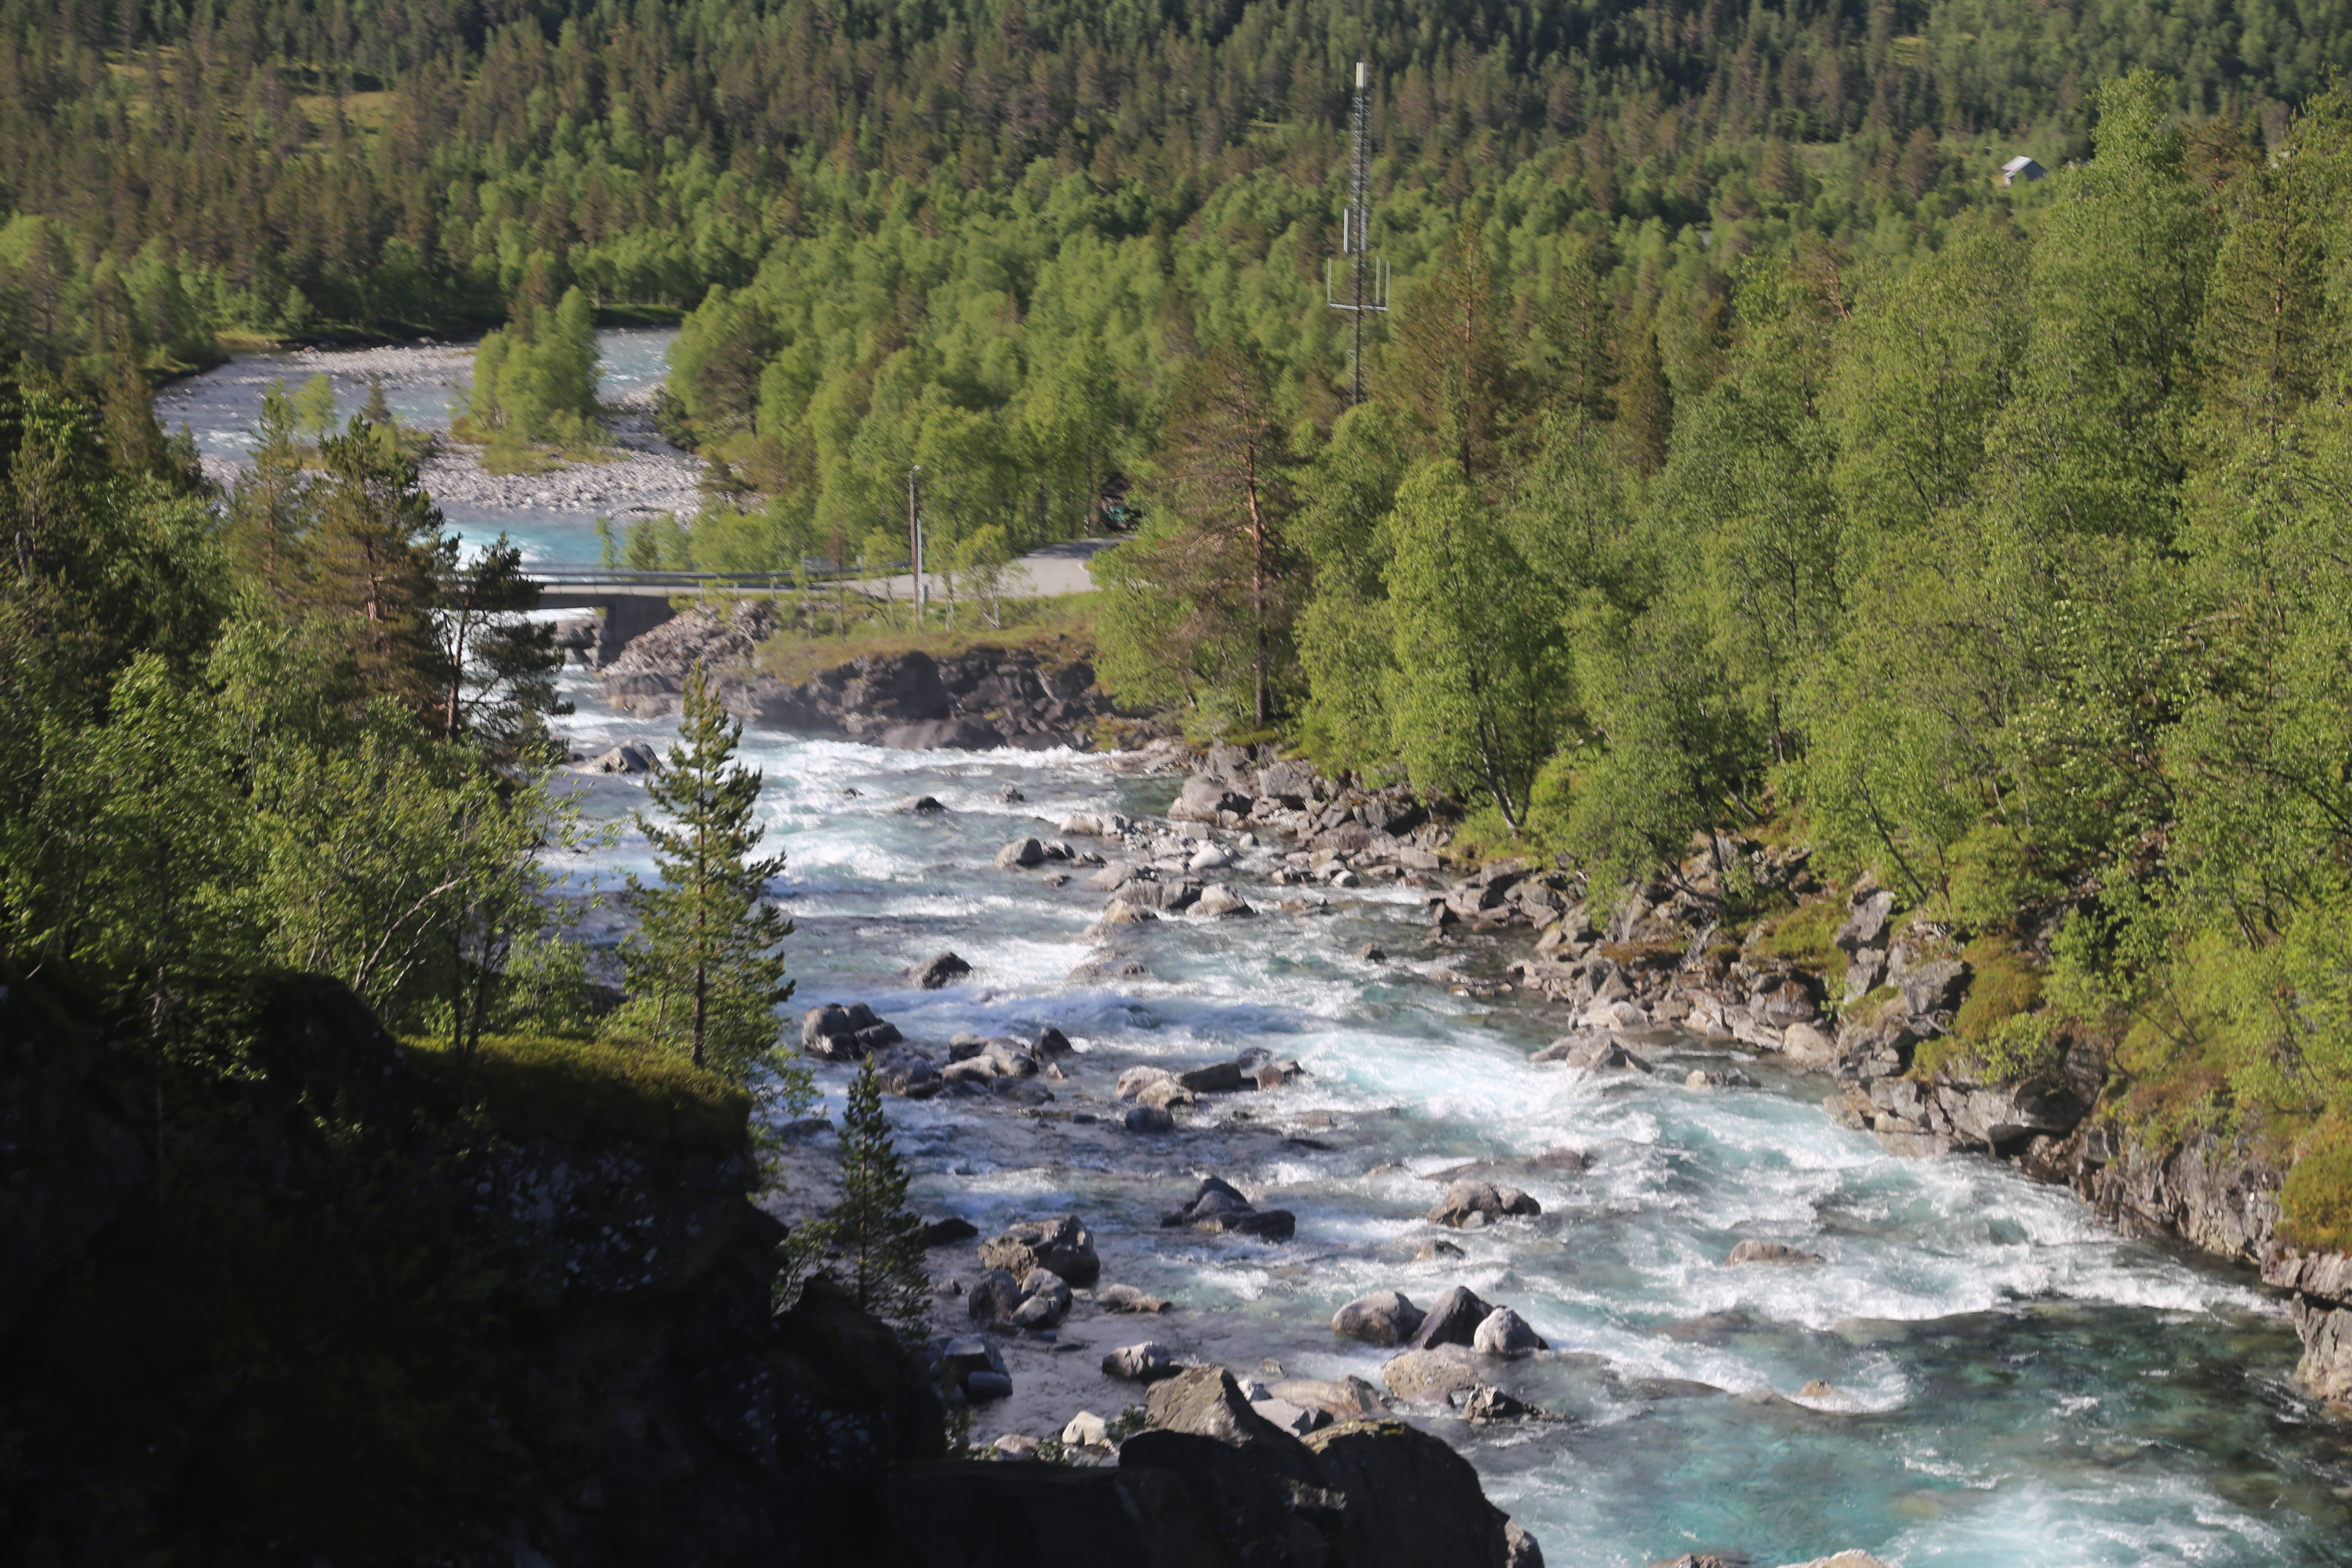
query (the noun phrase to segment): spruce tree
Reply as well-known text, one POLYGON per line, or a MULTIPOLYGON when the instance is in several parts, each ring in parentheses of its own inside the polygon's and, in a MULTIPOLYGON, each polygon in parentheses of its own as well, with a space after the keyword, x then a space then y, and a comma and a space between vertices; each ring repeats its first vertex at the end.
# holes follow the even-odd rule
POLYGON ((647 795, 661 820, 639 811, 635 821, 656 849, 658 886, 628 878, 628 899, 642 919, 640 936, 623 953, 632 1000, 617 1025, 663 1046, 687 1047, 695 1064, 744 1078, 776 1047, 780 1028, 773 1009, 793 994, 777 946, 793 929, 763 898, 764 885, 783 868, 783 857, 753 858, 763 831, 752 819, 763 776, 733 762, 742 727, 730 719, 698 663, 687 678, 679 739, 647 784, 647 795))
POLYGON ((880 1084, 869 1057, 850 1087, 838 1145, 843 1197, 829 1215, 830 1240, 840 1255, 844 1280, 864 1310, 910 1334, 919 1332, 929 1310, 929 1285, 925 1268, 926 1247, 923 1225, 906 1206, 908 1177, 897 1153, 883 1108, 880 1084))

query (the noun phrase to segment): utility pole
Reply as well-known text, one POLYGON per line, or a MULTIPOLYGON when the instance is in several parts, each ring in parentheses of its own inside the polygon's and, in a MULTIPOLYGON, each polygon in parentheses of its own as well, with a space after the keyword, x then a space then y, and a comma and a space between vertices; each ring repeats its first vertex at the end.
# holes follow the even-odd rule
POLYGON ((910 468, 908 478, 908 521, 916 626, 919 628, 922 623, 927 598, 923 576, 923 539, 918 500, 918 484, 920 468, 919 464, 910 468))
POLYGON ((1333 298, 1331 268, 1327 261, 1327 306, 1351 314, 1350 406, 1360 405, 1365 400, 1363 352, 1366 313, 1388 311, 1389 271, 1386 263, 1369 255, 1369 186, 1368 63, 1357 62, 1351 112, 1349 199, 1343 211, 1342 254, 1350 268, 1349 298, 1333 298))

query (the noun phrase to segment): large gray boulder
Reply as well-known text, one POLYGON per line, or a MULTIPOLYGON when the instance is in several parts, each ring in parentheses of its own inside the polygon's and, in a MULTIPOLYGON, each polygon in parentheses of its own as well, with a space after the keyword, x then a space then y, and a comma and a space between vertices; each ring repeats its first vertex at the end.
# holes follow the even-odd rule
POLYGON ((979 1261, 983 1268, 1001 1269, 1018 1278, 1033 1268, 1045 1268, 1075 1286, 1089 1286, 1099 1277, 1101 1266, 1090 1231, 1074 1215, 1063 1215, 1045 1220, 1018 1222, 978 1247, 979 1261))
POLYGON ((1157 1342, 1145 1342, 1115 1349, 1101 1359, 1101 1370, 1105 1375, 1125 1381, 1150 1383, 1176 1375, 1181 1371, 1172 1351, 1157 1342))
POLYGON ((904 1037, 893 1024, 877 1017, 865 1003, 847 1005, 827 1005, 805 1012, 802 1023, 802 1044, 803 1053, 831 1061, 854 1062, 885 1047, 901 1044, 904 1037))
POLYGON ((938 1065, 927 1055, 910 1047, 901 1046, 876 1053, 872 1058, 877 1079, 884 1091, 911 1099, 928 1099, 940 1093, 943 1080, 938 1065))
POLYGON ((1254 804, 1250 797, 1234 793, 1224 780, 1203 774, 1188 779, 1167 814, 1171 820, 1217 823, 1223 812, 1246 816, 1254 804))
POLYGON ((939 954, 919 964, 909 966, 900 973, 923 990, 938 990, 971 973, 971 965, 951 952, 939 954))
POLYGON ((1750 1238, 1738 1243, 1726 1258, 1727 1267, 1750 1264, 1804 1265, 1822 1262, 1821 1255, 1777 1242, 1750 1238))
POLYGON ((1420 1403, 1443 1403, 1454 1394, 1466 1394, 1480 1385, 1480 1376, 1469 1362, 1466 1350, 1458 1344, 1431 1349, 1408 1349, 1383 1364, 1381 1377, 1396 1398, 1420 1403))
POLYGON ((1511 1309, 1505 1307, 1497 1309, 1482 1321, 1474 1333, 1473 1349, 1484 1354, 1515 1356, 1549 1348, 1547 1341, 1511 1309))
POLYGON ((1008 843, 994 856, 994 865, 1001 868, 1027 868, 1042 864, 1047 858, 1044 846, 1036 837, 1026 837, 1008 843))
POLYGON ((1397 1345, 1406 1341, 1420 1326, 1425 1314, 1401 1292, 1392 1289, 1372 1293, 1347 1303, 1336 1312, 1332 1321, 1333 1332, 1377 1345, 1397 1345))
POLYGON ((1457 1181, 1450 1184, 1445 1194, 1425 1215, 1428 1220, 1457 1228, 1470 1228, 1491 1225, 1506 1217, 1540 1215, 1541 1204, 1520 1189, 1476 1181, 1457 1181))
POLYGON ((1444 1293, 1403 1342, 1410 1349, 1423 1350, 1449 1344, 1468 1346, 1474 1342, 1477 1327, 1496 1310, 1465 1287, 1456 1286, 1444 1293))
POLYGON ((1914 965, 1906 972, 1898 982, 1906 1013, 1915 1016, 1929 1016, 1956 1009, 1967 989, 1969 974, 1969 965, 1958 960, 1938 960, 1914 965))
POLYGON ((1295 1232, 1295 1215, 1284 1209, 1257 1210, 1238 1190, 1215 1176, 1203 1177, 1191 1201, 1160 1219, 1164 1227, 1188 1226, 1211 1232, 1247 1235, 1271 1240, 1287 1240, 1295 1232))

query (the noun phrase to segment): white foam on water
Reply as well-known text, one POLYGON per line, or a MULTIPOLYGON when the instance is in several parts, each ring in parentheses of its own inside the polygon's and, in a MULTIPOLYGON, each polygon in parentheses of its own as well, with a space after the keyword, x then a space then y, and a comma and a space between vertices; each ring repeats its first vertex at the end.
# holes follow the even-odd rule
MULTIPOLYGON (((1790 1079, 1765 1058, 1760 1090, 1688 1090, 1685 1062, 1726 1056, 1670 1037, 1647 1043, 1661 1074, 1580 1076, 1526 1058, 1543 1031, 1514 1022, 1516 1000, 1483 1005, 1351 956, 1367 933, 1407 941, 1419 893, 1390 886, 1328 893, 1340 913, 1284 916, 1247 868, 1221 874, 1265 913, 1239 921, 1168 918, 1099 946, 1075 940, 1106 897, 1079 880, 1063 889, 990 864, 996 848, 1076 812, 1128 811, 1167 783, 1120 779, 1099 760, 1069 753, 922 754, 752 732, 744 750, 769 776, 761 813, 789 865, 774 891, 803 925, 789 948, 803 1001, 865 999, 929 1047, 958 1033, 1024 1035, 1052 1021, 1080 1046, 1057 1108, 1109 1111, 1110 1083, 1129 1061, 1190 1068, 1254 1045, 1301 1061, 1310 1077, 1278 1092, 1208 1099, 1181 1142, 1108 1145, 952 1098, 889 1103, 924 1210, 975 1220, 1076 1211, 1096 1230, 1108 1277, 1142 1282, 1200 1313, 1245 1313, 1290 1369, 1377 1377, 1390 1352, 1332 1338, 1328 1314, 1350 1297, 1394 1286, 1424 1306, 1454 1283, 1516 1308, 1560 1350, 1595 1354, 1622 1379, 1670 1378, 1799 1399, 1813 1409, 1610 1392, 1583 1372, 1578 1421, 1478 1434, 1445 1426, 1555 1563, 1633 1565, 1709 1546, 1781 1562, 1860 1545, 1906 1567, 2170 1562, 2253 1563, 2311 1557, 2327 1521, 2259 1518, 2203 1481, 2209 1458, 2139 1399, 2075 1365, 2070 1324, 2109 1314, 2192 1343, 2224 1314, 2277 1314, 2243 1279, 2116 1237, 2074 1198, 1986 1159, 1901 1160, 1825 1117, 1820 1079, 1790 1079), (1496 1174, 1540 1201, 1543 1215, 1454 1233, 1422 1218, 1444 1190, 1428 1176, 1472 1161, 1518 1159, 1566 1146, 1590 1154, 1591 1169, 1496 1174), (1156 1219, 1211 1169, 1298 1217, 1290 1245, 1160 1229, 1156 1219), (975 973, 935 993, 912 990, 894 971, 951 948, 975 973), (1751 1236, 1822 1254, 1819 1265, 1726 1267, 1730 1247, 1751 1236), (1987 1344, 2030 1352, 1979 1385, 1968 1380, 1987 1344), (1106 953, 1143 963, 1146 976, 1068 977, 1106 953), (1266 1141, 1269 1120, 1331 1144, 1324 1153, 1266 1141), (1410 1243, 1440 1237, 1465 1256, 1414 1261, 1410 1243), (898 803, 926 793, 950 809, 917 818, 898 803), (2046 1393, 2022 1404, 2001 1394, 2018 1378, 2046 1393), (1836 1395, 1801 1399, 1815 1378, 1836 1395)), ((569 878, 651 868, 635 839, 561 862, 569 878)), ((659 739, 674 723, 599 716, 585 700, 573 734, 659 739)), ((633 781, 596 780, 589 794, 603 813, 642 799, 633 781)), ((1103 838, 1071 841, 1115 860, 1142 858, 1103 838)), ((845 1068, 817 1069, 836 1115, 845 1068)), ((2293 1363, 2293 1334, 2279 1325, 2279 1373, 2293 1363)))

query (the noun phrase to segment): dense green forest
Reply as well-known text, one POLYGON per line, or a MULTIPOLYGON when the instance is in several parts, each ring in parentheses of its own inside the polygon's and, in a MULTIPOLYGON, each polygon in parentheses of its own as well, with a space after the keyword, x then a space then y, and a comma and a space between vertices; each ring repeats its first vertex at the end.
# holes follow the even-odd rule
MULTIPOLYGON (((572 355, 583 308, 666 305, 686 312, 664 421, 731 496, 673 544, 699 565, 765 569, 895 528, 917 463, 936 541, 1029 543, 1099 526, 1112 500, 1136 501, 1143 532, 1107 566, 1106 679, 1212 732, 1280 729, 1334 764, 1410 778, 1476 806, 1492 842, 1558 848, 1618 882, 1671 870, 1702 826, 1791 826, 1962 934, 2032 960, 2017 1016, 1980 1048, 2029 1064, 2066 1018, 2129 1029, 2168 1116, 2252 1103, 2308 1119, 2340 1102, 2352 1065, 2342 745, 2344 112, 2326 83, 2352 59, 2352 21, 2321 5, 1965 3, 1791 5, 863 5, 25 4, 0 12, 0 325, 22 357, 28 409, 79 397, 94 443, 150 477, 139 528, 203 531, 137 384, 236 338, 504 328, 477 414, 528 429, 581 410, 572 355), (1340 205, 1349 65, 1371 62, 1375 248, 1395 270, 1395 310, 1373 333, 1370 406, 1349 410, 1342 318, 1324 306, 1340 205), (1994 172, 2023 153, 2053 177, 2007 190, 1994 172)), ((420 713, 425 667, 380 647, 349 655, 420 713)), ((68 689, 108 724, 119 662, 68 689)), ((198 642, 135 664, 196 679, 198 642)), ((250 689, 232 666, 204 663, 208 691, 250 689)))
MULTIPOLYGON (((2172 1131, 2249 1112, 2286 1143, 2343 1151, 2352 1088, 2352 100, 2320 95, 2268 146, 2231 125, 2177 123, 2169 83, 2140 71, 2101 89, 2091 160, 2044 181, 2030 213, 1993 208, 1953 218, 1930 253, 1872 258, 1812 236, 1741 263, 1715 372, 1701 384, 1660 373, 1650 338, 1624 334, 1547 366, 1582 329, 1568 289, 1564 331, 1523 332, 1492 236, 1466 226, 1399 310, 1379 399, 1284 438, 1278 363, 1241 333, 1183 365, 1137 541, 1101 559, 1106 679, 1228 734, 1262 727, 1267 680, 1293 735, 1327 763, 1455 796, 1495 849, 1557 851, 1592 872, 1599 898, 1651 878, 1680 882, 1709 830, 1798 836, 1845 877, 1866 870, 1969 948, 1981 989, 1958 1045, 2005 1073, 2039 1071, 2084 1030, 2116 1045, 2121 1103, 2172 1131)), ((2305 1237, 2347 1236, 2341 1157, 2299 1167, 2288 1214, 2305 1237)))

